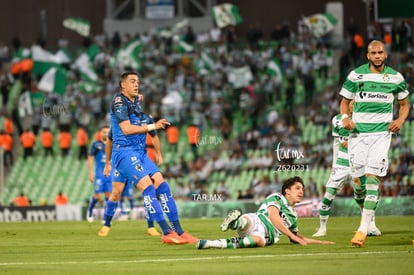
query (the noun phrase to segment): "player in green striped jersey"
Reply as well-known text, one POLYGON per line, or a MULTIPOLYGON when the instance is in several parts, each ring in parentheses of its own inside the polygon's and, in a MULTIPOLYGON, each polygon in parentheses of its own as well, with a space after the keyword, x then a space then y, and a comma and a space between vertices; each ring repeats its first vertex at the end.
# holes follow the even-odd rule
POLYGON ((237 230, 239 237, 214 240, 199 240, 196 245, 197 249, 216 248, 235 248, 262 247, 274 244, 278 242, 283 233, 290 238, 291 242, 303 245, 312 244, 334 244, 333 242, 306 238, 298 233, 297 218, 296 212, 293 207, 302 200, 304 192, 304 187, 303 180, 299 177, 293 177, 286 180, 282 187, 281 193, 274 193, 268 196, 260 205, 256 213, 247 213, 242 215, 241 210, 237 209, 230 211, 221 226, 221 231, 226 231, 229 229, 237 230))
MULTIPOLYGON (((326 189, 319 212, 320 226, 316 233, 311 236, 316 237, 322 237, 327 235, 327 222, 329 218, 332 203, 336 196, 338 191, 342 189, 344 185, 350 181, 351 177, 351 171, 349 163, 348 148, 348 137, 350 131, 343 128, 342 121, 342 114, 337 114, 332 119, 332 136, 334 137, 333 146, 333 161, 331 173, 326 185, 326 189)), ((368 236, 381 236, 381 231, 376 227, 375 220, 374 216, 369 226, 368 236)), ((350 104, 352 110, 353 99, 350 104)), ((355 197, 357 204, 359 198, 355 197)))
POLYGON ((378 201, 380 177, 387 175, 388 165, 388 153, 390 146, 392 134, 398 132, 402 127, 409 113, 408 92, 406 88, 406 83, 403 76, 398 72, 385 64, 387 54, 384 45, 381 41, 374 40, 368 45, 367 58, 369 62, 351 71, 344 83, 340 92, 342 98, 340 108, 342 116, 343 127, 351 132, 348 142, 348 146, 351 169, 351 174, 354 184, 354 193, 359 196, 362 209, 361 222, 351 242, 352 246, 362 247, 365 242, 370 222, 375 213, 378 201), (399 109, 397 118, 393 119, 393 104, 395 99, 398 99, 399 109), (353 99, 355 100, 353 108, 352 120, 348 117, 349 109, 349 102, 353 99))

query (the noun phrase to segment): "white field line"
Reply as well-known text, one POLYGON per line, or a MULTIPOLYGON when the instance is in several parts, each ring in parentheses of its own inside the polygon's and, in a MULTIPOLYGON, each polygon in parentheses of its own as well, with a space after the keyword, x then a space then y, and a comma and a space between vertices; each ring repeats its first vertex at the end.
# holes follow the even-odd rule
POLYGON ((239 259, 254 258, 295 257, 302 256, 300 257, 308 256, 306 257, 321 256, 330 256, 335 255, 339 256, 352 255, 358 254, 359 255, 387 254, 407 254, 407 251, 382 251, 360 252, 354 251, 356 252, 336 253, 315 253, 293 254, 275 255, 277 254, 253 255, 227 256, 204 257, 184 258, 156 259, 134 260, 121 260, 99 261, 70 261, 48 262, 45 261, 41 262, 0 262, 0 266, 8 266, 31 265, 61 265, 96 264, 124 264, 147 263, 151 262, 154 263, 170 262, 185 261, 203 261, 224 260, 239 259))

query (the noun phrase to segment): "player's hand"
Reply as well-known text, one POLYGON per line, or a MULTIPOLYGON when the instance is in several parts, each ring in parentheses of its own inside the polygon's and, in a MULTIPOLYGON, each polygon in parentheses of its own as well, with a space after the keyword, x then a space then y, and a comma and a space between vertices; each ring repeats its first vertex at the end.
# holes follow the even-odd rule
POLYGON ((159 166, 163 163, 163 159, 161 154, 156 154, 155 157, 155 161, 157 165, 158 166, 159 166))
POLYGON ((94 174, 93 173, 89 173, 88 177, 90 182, 94 182, 94 174))
POLYGON ((308 243, 302 238, 296 235, 294 235, 290 238, 291 240, 292 241, 299 244, 303 246, 306 246, 308 243))
POLYGON ((109 175, 110 177, 111 165, 109 164, 105 164, 103 172, 104 176, 108 177, 109 175))
POLYGON ((164 129, 166 126, 170 125, 170 121, 169 123, 166 119, 161 119, 159 120, 155 123, 155 125, 157 130, 160 129, 164 129))
POLYGON ((402 127, 403 122, 401 122, 401 121, 397 119, 398 120, 393 120, 390 124, 388 128, 388 130, 394 133, 397 133, 402 127))
POLYGON ((343 127, 344 129, 349 130, 353 130, 355 127, 355 121, 354 123, 351 119, 347 118, 344 118, 342 121, 343 127))

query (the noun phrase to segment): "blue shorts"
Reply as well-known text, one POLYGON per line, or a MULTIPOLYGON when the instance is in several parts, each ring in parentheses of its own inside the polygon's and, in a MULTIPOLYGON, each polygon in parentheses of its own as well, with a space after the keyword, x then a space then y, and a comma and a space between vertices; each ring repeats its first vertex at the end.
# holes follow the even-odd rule
POLYGON ((95 177, 94 186, 94 194, 98 194, 108 192, 112 192, 112 182, 111 177, 101 176, 103 177, 95 177))
POLYGON ((143 178, 148 175, 151 176, 160 171, 158 168, 146 154, 137 150, 133 150, 114 150, 112 154, 112 164, 115 170, 113 176, 113 182, 130 182, 132 186, 136 187, 136 186, 140 181, 143 178))

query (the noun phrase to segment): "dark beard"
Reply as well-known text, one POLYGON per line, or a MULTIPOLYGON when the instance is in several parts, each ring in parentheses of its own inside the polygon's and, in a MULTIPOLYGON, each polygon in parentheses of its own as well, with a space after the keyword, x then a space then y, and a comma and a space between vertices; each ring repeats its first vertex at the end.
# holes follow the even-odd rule
POLYGON ((372 66, 376 69, 382 68, 381 67, 384 65, 384 61, 379 64, 381 65, 375 65, 371 60, 370 62, 370 66, 372 66))

